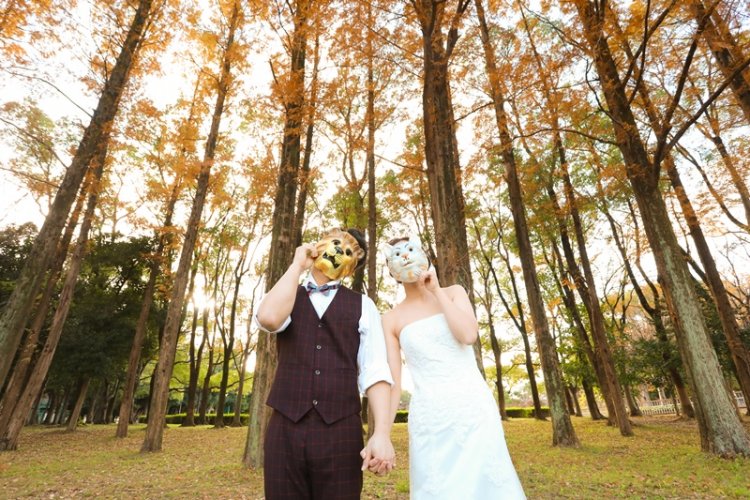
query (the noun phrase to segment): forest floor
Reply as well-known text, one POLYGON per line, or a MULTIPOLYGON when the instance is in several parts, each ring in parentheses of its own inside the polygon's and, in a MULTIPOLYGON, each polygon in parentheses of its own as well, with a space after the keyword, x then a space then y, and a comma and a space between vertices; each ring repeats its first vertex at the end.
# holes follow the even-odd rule
MULTIPOLYGON (((244 469, 241 464, 247 428, 171 427, 164 434, 163 453, 139 454, 144 434, 144 425, 133 426, 127 439, 114 438, 115 425, 105 426, 82 426, 72 434, 58 428, 36 427, 24 429, 17 451, 0 453, 0 498, 73 498, 86 497, 109 498, 229 498, 262 499, 262 473, 244 469)), ((673 416, 633 418, 635 437, 623 439, 616 429, 586 418, 574 418, 574 426, 583 445, 576 450, 551 447, 551 424, 530 419, 516 419, 503 423, 509 449, 528 498, 750 498, 750 459, 723 460, 700 451, 698 431, 695 422, 680 421, 673 416)), ((393 436, 399 468, 386 477, 366 476, 362 498, 408 499, 408 449, 406 424, 396 424, 393 436)))

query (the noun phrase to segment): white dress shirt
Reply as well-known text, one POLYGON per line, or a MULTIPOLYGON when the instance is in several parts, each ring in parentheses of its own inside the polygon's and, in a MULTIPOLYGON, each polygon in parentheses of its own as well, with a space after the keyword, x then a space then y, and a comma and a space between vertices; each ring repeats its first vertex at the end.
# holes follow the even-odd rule
MULTIPOLYGON (((377 382, 384 381, 392 385, 393 381, 387 358, 384 333, 382 327, 380 314, 372 300, 367 295, 362 295, 362 311, 358 326, 360 341, 357 357, 358 371, 358 386, 361 394, 365 394, 366 390, 377 382)), ((333 289, 326 293, 316 292, 309 294, 309 298, 319 318, 323 316, 339 289, 333 289)), ((273 332, 270 332, 258 322, 256 313, 255 321, 260 329, 270 333, 276 333, 285 330, 291 322, 291 316, 287 317, 281 327, 273 332)), ((316 284, 312 277, 308 277, 304 282, 303 287, 309 282, 316 284)), ((327 284, 335 284, 339 281, 331 281, 327 284)))

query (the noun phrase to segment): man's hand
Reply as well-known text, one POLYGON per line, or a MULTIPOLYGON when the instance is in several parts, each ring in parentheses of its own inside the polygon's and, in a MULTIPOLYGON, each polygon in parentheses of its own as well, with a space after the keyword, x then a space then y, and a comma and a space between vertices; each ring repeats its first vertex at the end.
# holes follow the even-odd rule
POLYGON ((395 466, 395 451, 391 442, 388 436, 376 433, 371 437, 366 446, 360 453, 363 459, 362 471, 368 470, 378 475, 389 473, 395 466))
POLYGON ((300 274, 311 267, 318 254, 314 244, 306 243, 296 248, 292 264, 295 267, 299 270, 300 274))

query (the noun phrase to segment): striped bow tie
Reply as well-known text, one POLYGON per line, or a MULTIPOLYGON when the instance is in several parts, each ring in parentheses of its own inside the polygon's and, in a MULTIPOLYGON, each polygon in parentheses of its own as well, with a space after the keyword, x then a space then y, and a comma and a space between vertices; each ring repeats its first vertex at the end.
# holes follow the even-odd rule
POLYGON ((306 289, 309 295, 316 292, 320 292, 327 296, 329 291, 337 289, 339 287, 339 283, 327 284, 322 285, 318 286, 311 282, 306 283, 306 289))

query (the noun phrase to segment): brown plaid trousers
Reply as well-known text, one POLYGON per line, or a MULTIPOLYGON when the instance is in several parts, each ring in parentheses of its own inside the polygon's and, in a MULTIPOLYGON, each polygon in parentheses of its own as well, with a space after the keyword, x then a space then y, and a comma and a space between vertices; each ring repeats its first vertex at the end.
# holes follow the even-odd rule
POLYGON ((359 323, 362 305, 361 295, 341 286, 323 316, 319 319, 304 287, 298 288, 289 326, 277 336, 279 365, 267 404, 275 409, 266 434, 264 453, 264 478, 266 499, 359 499, 362 486, 361 460, 359 453, 363 446, 361 422, 359 415, 361 407, 357 385, 357 354, 359 347, 359 323))

